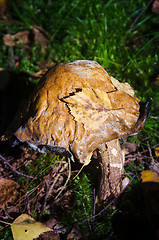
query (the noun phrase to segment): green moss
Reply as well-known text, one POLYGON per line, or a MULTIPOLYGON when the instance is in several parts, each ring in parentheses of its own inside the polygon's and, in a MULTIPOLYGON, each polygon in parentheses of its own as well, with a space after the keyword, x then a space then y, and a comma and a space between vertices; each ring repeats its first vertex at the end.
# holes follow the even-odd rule
POLYGON ((3 223, 3 228, 1 225, 0 228, 0 239, 9 240, 13 240, 12 234, 11 231, 10 224, 9 226, 5 226, 5 228, 3 223))

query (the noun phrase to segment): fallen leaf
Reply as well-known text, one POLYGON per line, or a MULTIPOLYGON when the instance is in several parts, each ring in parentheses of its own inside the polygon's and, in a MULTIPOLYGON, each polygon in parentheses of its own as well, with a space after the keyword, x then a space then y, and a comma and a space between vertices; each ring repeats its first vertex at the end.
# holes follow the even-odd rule
POLYGON ((158 159, 159 157, 159 147, 155 147, 154 151, 155 149, 155 154, 158 159))
POLYGON ((32 43, 36 44, 40 42, 43 47, 47 46, 49 41, 47 36, 42 31, 42 30, 35 28, 32 29, 23 31, 17 33, 13 35, 9 34, 4 35, 3 40, 5 45, 11 47, 16 46, 22 44, 26 46, 32 43))
POLYGON ((53 232, 49 231, 41 234, 40 235, 38 238, 34 238, 34 240, 60 240, 60 234, 57 232, 53 232))
POLYGON ((153 167, 153 171, 155 171, 158 175, 159 173, 159 162, 155 162, 152 167, 153 167))
POLYGON ((141 172, 141 176, 142 182, 159 182, 159 175, 156 173, 149 170, 146 170, 141 172))
POLYGON ((4 208, 8 202, 13 203, 17 197, 18 193, 17 189, 19 188, 19 184, 12 180, 8 179, 1 178, 0 181, 0 208, 4 208))
POLYGON ((133 143, 129 142, 126 140, 125 140, 122 145, 122 148, 123 146, 125 150, 125 154, 129 154, 137 151, 137 150, 140 145, 139 143, 133 143))
POLYGON ((134 97, 135 93, 134 89, 126 82, 127 83, 121 83, 116 79, 111 76, 111 80, 114 86, 119 90, 121 90, 125 92, 131 96, 134 97))
POLYGON ((0 18, 5 18, 4 13, 6 8, 7 2, 6 0, 0 0, 0 18))
POLYGON ((80 229, 78 225, 75 225, 71 231, 67 236, 67 240, 75 240, 73 239, 79 240, 83 238, 81 237, 83 237, 80 229))
POLYGON ((41 234, 48 231, 52 231, 53 230, 49 228, 40 222, 37 222, 32 218, 26 214, 22 214, 12 223, 11 228, 14 240, 33 240, 33 239, 38 237, 41 234))
POLYGON ((157 86, 159 85, 159 73, 155 78, 153 82, 154 85, 157 86))
POLYGON ((109 116, 109 114, 113 111, 119 110, 117 109, 112 109, 112 106, 109 98, 107 93, 96 89, 83 88, 81 92, 78 92, 74 95, 67 98, 66 97, 64 101, 68 103, 68 106, 72 114, 77 122, 80 122, 84 124, 84 128, 87 130, 93 129, 97 129, 109 116))
POLYGON ((130 179, 127 177, 125 177, 122 181, 121 185, 122 185, 121 187, 123 192, 124 188, 125 190, 126 188, 130 183, 130 179))
POLYGON ((41 69, 41 70, 35 73, 29 73, 28 75, 31 77, 35 78, 39 78, 43 76, 43 74, 49 69, 41 69))
POLYGON ((9 34, 5 34, 3 38, 4 44, 7 46, 11 47, 21 44, 25 45, 29 44, 29 40, 28 36, 29 34, 29 30, 24 30, 26 31, 19 32, 14 35, 9 34))
POLYGON ((155 0, 153 3, 152 8, 152 12, 156 14, 159 14, 159 0, 155 0))

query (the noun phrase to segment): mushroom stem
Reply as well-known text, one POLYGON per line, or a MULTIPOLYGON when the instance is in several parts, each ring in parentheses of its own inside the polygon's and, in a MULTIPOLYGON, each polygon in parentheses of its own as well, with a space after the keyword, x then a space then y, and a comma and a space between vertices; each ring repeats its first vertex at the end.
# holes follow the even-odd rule
POLYGON ((98 148, 99 156, 100 160, 101 174, 98 196, 100 201, 104 201, 110 198, 111 197, 116 196, 121 192, 122 188, 122 177, 124 170, 125 153, 124 149, 121 148, 120 143, 118 139, 116 139, 109 142, 101 144, 98 148))

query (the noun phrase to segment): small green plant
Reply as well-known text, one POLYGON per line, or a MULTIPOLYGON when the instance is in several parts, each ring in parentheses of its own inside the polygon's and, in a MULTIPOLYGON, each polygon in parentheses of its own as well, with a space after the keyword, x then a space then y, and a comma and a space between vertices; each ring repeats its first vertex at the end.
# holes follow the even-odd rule
POLYGON ((2 226, 0 226, 0 239, 9 240, 13 240, 10 226, 9 224, 8 227, 6 222, 6 226, 4 223, 2 228, 2 226))
POLYGON ((74 220, 77 221, 77 220, 79 221, 89 218, 93 215, 93 192, 91 188, 91 184, 89 179, 86 174, 83 173, 80 177, 78 175, 74 181, 74 186, 73 191, 75 195, 76 200, 75 201, 77 205, 76 206, 76 210, 73 215, 74 220))
POLYGON ((67 209, 69 210, 62 216, 62 222, 67 226, 68 226, 75 223, 80 224, 82 231, 83 232, 85 236, 91 236, 92 228, 92 221, 88 218, 92 217, 94 212, 93 207, 93 192, 91 184, 89 179, 85 173, 81 173, 80 177, 78 176, 73 180, 71 181, 70 186, 73 191, 72 195, 74 196, 73 205, 72 207, 71 205, 71 210, 67 209), (86 221, 83 224, 82 221, 86 221))
MULTIPOLYGON (((69 211, 63 216, 63 220, 62 220, 66 226, 69 226, 69 224, 78 224, 80 227, 81 231, 83 234, 83 236, 87 236, 88 239, 103 239, 110 236, 112 232, 112 224, 111 219, 115 213, 117 209, 111 207, 111 204, 105 211, 100 214, 99 215, 98 214, 101 210, 101 206, 98 206, 98 204, 96 204, 96 201, 89 175, 84 174, 86 173, 82 173, 74 179, 70 185, 72 186, 74 198, 74 204, 72 207, 71 211, 69 211), (96 214, 99 216, 95 216, 96 214)), ((115 236, 114 234, 114 238, 115 240, 115 236)))

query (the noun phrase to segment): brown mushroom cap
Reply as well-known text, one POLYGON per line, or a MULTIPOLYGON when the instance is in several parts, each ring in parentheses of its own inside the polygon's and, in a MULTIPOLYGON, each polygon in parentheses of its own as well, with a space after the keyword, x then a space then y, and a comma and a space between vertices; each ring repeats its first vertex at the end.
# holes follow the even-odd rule
POLYGON ((16 131, 14 134, 21 142, 26 142, 33 146, 39 147, 38 145, 60 146, 73 153, 74 156, 82 163, 89 162, 93 151, 102 143, 133 133, 135 127, 139 117, 139 100, 134 96, 134 92, 129 84, 123 84, 112 78, 108 74, 99 64, 93 61, 80 60, 69 63, 60 64, 53 67, 43 76, 34 92, 31 96, 24 110, 21 115, 22 124, 16 131), (81 110, 85 108, 86 120, 81 110), (85 103, 81 100, 84 93, 85 103), (104 103, 105 99, 107 99, 107 103, 104 103), (79 117, 80 113, 83 117, 79 117))

